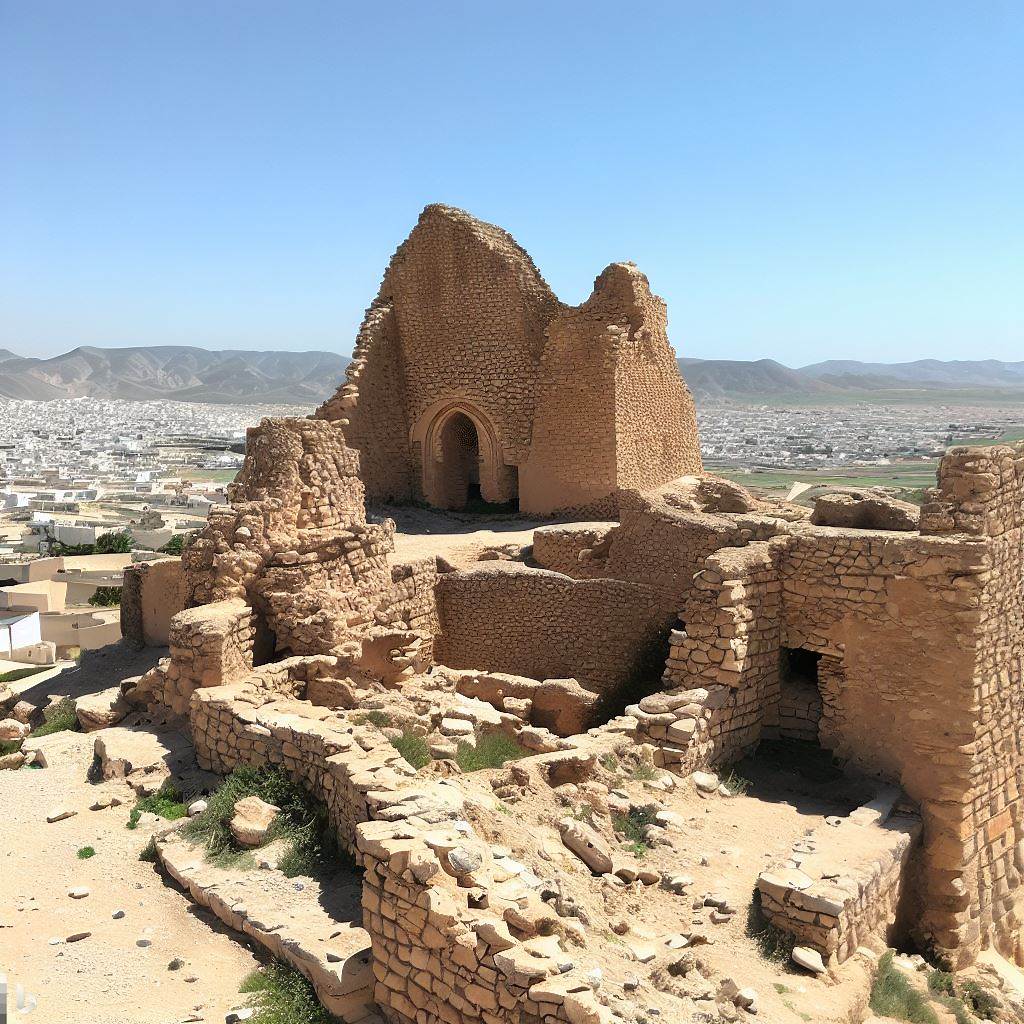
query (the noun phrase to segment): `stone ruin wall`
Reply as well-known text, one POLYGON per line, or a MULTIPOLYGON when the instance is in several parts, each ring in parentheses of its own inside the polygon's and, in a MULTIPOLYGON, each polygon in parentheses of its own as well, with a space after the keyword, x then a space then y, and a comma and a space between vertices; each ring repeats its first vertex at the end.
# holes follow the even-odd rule
POLYGON ((900 790, 893 788, 839 820, 811 830, 794 843, 794 856, 758 875, 757 889, 761 910, 772 924, 795 937, 798 943, 819 951, 825 961, 843 963, 858 947, 880 937, 890 945, 903 941, 910 911, 905 900, 912 874, 911 858, 915 856, 922 823, 914 812, 897 806, 900 790))
POLYGON ((990 454, 952 452, 943 462, 937 498, 922 515, 923 535, 789 525, 776 539, 714 553, 698 575, 673 634, 664 679, 667 689, 628 710, 639 714, 639 735, 658 745, 657 761, 681 772, 737 758, 779 727, 780 649, 801 648, 819 653, 818 680, 822 703, 818 740, 843 760, 897 782, 922 806, 923 844, 916 868, 919 937, 964 964, 981 945, 994 941, 1012 955, 1019 911, 1016 890, 1022 865, 1017 787, 1018 744, 1005 738, 1019 723, 1022 626, 1021 453, 1007 450, 990 454))
MULTIPOLYGON (((937 490, 923 509, 922 527, 939 534, 954 530, 972 535, 984 544, 987 557, 979 601, 966 605, 962 614, 974 624, 978 638, 971 693, 963 697, 971 730, 961 741, 971 760, 960 768, 961 799, 951 807, 945 841, 928 863, 931 876, 947 885, 946 911, 957 922, 951 930, 968 947, 991 940, 1002 953, 1020 962, 1023 954, 1020 937, 1022 914, 1020 889, 1024 864, 1024 806, 1020 797, 1024 757, 1020 740, 1024 722, 1024 445, 952 449, 941 463, 937 490)), ((954 587, 963 588, 963 580, 955 580, 954 587)))
POLYGON ((469 668, 511 673, 538 679, 575 678, 588 689, 609 697, 659 660, 668 626, 674 616, 650 587, 616 580, 573 580, 552 571, 497 567, 499 563, 486 568, 440 576, 436 590, 440 627, 434 646, 438 662, 456 668, 469 668))
POLYGON ((367 492, 376 500, 398 502, 410 500, 418 489, 410 460, 409 432, 401 351, 393 302, 378 297, 366 313, 355 343, 352 360, 346 372, 346 379, 335 394, 313 414, 317 417, 334 422, 343 428, 347 443, 360 452, 360 473, 367 492))
POLYGON ((463 410, 475 423, 483 458, 481 482, 485 500, 506 501, 518 493, 522 509, 546 515, 560 509, 589 509, 592 514, 614 514, 618 488, 653 486, 701 469, 694 405, 667 340, 665 303, 651 293, 647 279, 631 264, 612 264, 596 280, 593 295, 579 307, 567 307, 555 297, 526 252, 506 232, 451 207, 427 206, 407 240, 396 250, 376 299, 365 316, 344 385, 314 415, 342 426, 349 445, 363 453, 363 478, 371 501, 436 500, 436 493, 425 493, 424 462, 434 467, 436 439, 432 432, 452 408, 463 410))
POLYGON ((121 633, 127 644, 135 649, 166 646, 169 642, 171 621, 174 615, 185 607, 187 597, 185 581, 180 558, 171 557, 136 563, 125 567, 121 598, 121 633))

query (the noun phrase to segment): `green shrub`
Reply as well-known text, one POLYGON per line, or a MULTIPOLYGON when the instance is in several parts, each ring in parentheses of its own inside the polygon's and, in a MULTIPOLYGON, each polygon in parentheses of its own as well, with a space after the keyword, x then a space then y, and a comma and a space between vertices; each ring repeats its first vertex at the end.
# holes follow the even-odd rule
POLYGON ((651 761, 646 759, 640 759, 630 772, 630 777, 635 781, 643 782, 655 780, 657 774, 657 770, 651 761))
POLYGON ((186 815, 187 809, 179 790, 168 780, 161 787, 156 793, 138 799, 134 808, 131 813, 129 827, 133 828, 137 825, 142 813, 152 813, 169 821, 178 820, 186 815))
POLYGON ((130 553, 134 545, 133 537, 129 531, 123 530, 99 536, 93 546, 93 553, 98 554, 111 554, 116 553, 123 554, 130 553))
POLYGON ((96 607, 112 607, 119 606, 121 602, 121 587, 107 586, 99 586, 88 600, 88 605, 96 607))
POLYGON ((249 854, 237 846, 229 827, 236 802, 253 795, 281 810, 267 836, 267 843, 281 839, 290 840, 290 847, 278 866, 288 878, 301 874, 307 875, 348 862, 339 851, 333 829, 330 825, 325 805, 313 797, 278 767, 258 768, 243 765, 230 774, 218 790, 207 798, 207 809, 189 821, 182 829, 182 834, 202 844, 213 861, 223 866, 238 865, 248 861, 249 854))
POLYGON ((643 857, 650 848, 645 837, 645 831, 648 826, 654 824, 656 819, 656 813, 652 807, 635 807, 625 814, 614 814, 612 818, 613 829, 623 837, 627 845, 636 857, 643 857))
POLYGON ((387 713, 381 710, 372 710, 355 716, 354 715, 352 720, 354 724, 364 724, 368 723, 380 728, 388 727, 391 723, 391 718, 387 713))
POLYGON ((959 993, 963 1000, 976 1016, 986 1020, 992 1020, 995 1012, 999 1006, 998 1000, 989 992, 984 989, 975 980, 968 980, 961 985, 959 993))
POLYGON ((150 836, 149 840, 142 850, 139 855, 139 860, 148 863, 156 863, 158 858, 155 836, 150 836))
POLYGON ((742 795, 748 791, 752 785, 751 781, 738 773, 734 770, 730 770, 721 780, 721 784, 724 785, 731 796, 737 796, 742 795))
POLYGON ((91 846, 86 846, 81 848, 77 852, 78 859, 86 860, 92 858, 96 853, 95 849, 91 846))
POLYGON ((298 971, 278 963, 273 963, 254 972, 247 977, 240 988, 240 992, 252 995, 251 1004, 257 1013, 251 1018, 251 1024, 337 1024, 338 1019, 331 1015, 319 1002, 312 986, 298 971))
POLYGON ((74 703, 71 699, 65 698, 44 713, 45 722, 32 731, 32 737, 36 738, 64 731, 81 731, 81 727, 78 721, 74 703))
POLYGON ((787 963, 795 944, 795 937, 791 934, 783 931, 771 923, 763 913, 760 890, 755 886, 747 912, 746 935, 755 943, 764 959, 779 964, 787 963))
POLYGON ((465 742, 459 743, 455 760, 463 772, 471 772, 487 769, 499 768, 509 761, 525 757, 528 752, 517 743, 513 738, 502 732, 494 732, 480 738, 475 746, 465 742))
POLYGON ((5 740, 0 742, 0 756, 3 756, 12 753, 18 752, 21 748, 23 740, 5 740))
POLYGON ((198 534, 199 531, 195 530, 180 534, 174 535, 168 542, 158 550, 162 553, 173 555, 180 556, 184 550, 198 534))
POLYGON ((913 1024, 938 1024, 938 1018, 929 1005, 927 997, 913 987, 909 981, 893 964, 893 954, 891 950, 881 958, 870 996, 870 1008, 876 1015, 890 1017, 913 1024))
POLYGON ((428 745, 422 737, 406 731, 401 736, 391 740, 392 745, 416 771, 430 763, 432 758, 428 745))

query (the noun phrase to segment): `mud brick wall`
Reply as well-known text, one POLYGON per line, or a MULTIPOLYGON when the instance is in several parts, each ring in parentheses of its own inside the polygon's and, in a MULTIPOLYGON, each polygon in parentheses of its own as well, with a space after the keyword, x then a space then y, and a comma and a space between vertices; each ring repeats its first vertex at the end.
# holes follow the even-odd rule
POLYGON ((151 693, 151 699, 168 707, 176 714, 186 714, 192 693, 198 688, 221 685, 244 677, 252 671, 256 632, 256 622, 253 610, 241 601, 222 601, 181 612, 172 619, 169 641, 170 659, 163 661, 142 679, 143 688, 151 693))
POLYGON ((122 635, 128 644, 136 649, 168 645, 171 618, 186 607, 187 592, 180 558, 167 558, 137 563, 125 567, 120 606, 122 635))
POLYGON ((488 568, 441 575, 436 588, 440 629, 434 645, 437 662, 456 668, 472 668, 511 673, 537 679, 576 678, 585 688, 608 695, 653 667, 664 657, 667 631, 673 616, 650 587, 616 580, 576 580, 545 570, 533 570, 507 563, 490 563, 488 568))
POLYGON ((666 692, 647 699, 630 712, 638 717, 640 735, 661 748, 655 758, 665 766, 684 770, 737 758, 757 745, 765 715, 777 703, 779 682, 779 605, 781 589, 777 565, 781 541, 754 542, 744 548, 726 548, 710 556, 694 580, 693 589, 681 613, 679 626, 670 633, 670 649, 663 676, 666 692), (689 692, 696 688, 706 694, 695 702, 689 692))
POLYGON ((541 527, 533 532, 533 559, 540 567, 575 578, 598 578, 607 574, 606 562, 613 532, 618 530, 618 522, 579 522, 541 527))
POLYGON ((443 477, 450 468, 437 444, 447 418, 456 410, 470 419, 479 439, 481 492, 486 501, 508 501, 518 494, 522 510, 547 514, 563 508, 590 509, 593 515, 614 514, 618 488, 656 485, 701 468, 694 406, 667 339, 665 303, 651 293, 648 279, 632 264, 612 264, 596 280, 592 295, 577 308, 559 302, 527 254, 508 233, 449 206, 430 205, 392 258, 378 294, 363 321, 345 383, 316 413, 317 418, 340 425, 350 446, 364 454, 363 476, 370 501, 419 497, 446 507, 457 507, 464 480, 449 488, 443 477))
POLYGON ((383 625, 395 625, 410 630, 419 630, 434 635, 438 628, 437 605, 434 591, 438 577, 436 556, 429 556, 408 563, 391 566, 391 585, 386 601, 375 615, 376 621, 383 625))
MULTIPOLYGON (((551 938, 518 941, 497 912, 469 907, 471 889, 460 886, 448 854, 457 847, 474 848, 474 836, 452 830, 425 829, 410 822, 373 821, 358 827, 358 850, 365 869, 363 891, 363 925, 371 937, 376 982, 375 997, 382 1014, 392 1024, 418 1024, 423 1021, 451 1024, 582 1024, 610 1024, 611 1016, 597 1001, 580 970, 572 970, 571 958, 554 953, 551 938)), ((486 876, 488 854, 483 846, 484 862, 473 878, 486 876)))
MULTIPOLYGON (((240 765, 279 765, 327 805, 330 820, 342 848, 355 852, 356 826, 372 816, 374 806, 405 785, 416 774, 384 736, 376 730, 353 725, 331 711, 294 699, 276 697, 264 688, 265 677, 194 691, 188 713, 199 765, 223 775, 240 765)), ((299 692, 309 680, 303 680, 300 666, 292 681, 299 692)))
POLYGON ((802 851, 757 878, 762 911, 773 925, 795 937, 797 943, 819 950, 826 962, 841 963, 871 939, 894 942, 907 922, 901 919, 901 902, 907 865, 921 832, 920 818, 913 814, 886 815, 885 820, 870 805, 858 809, 836 826, 820 827, 797 844, 802 851))
POLYGON ((333 421, 343 428, 347 443, 360 452, 361 476, 372 501, 407 501, 413 497, 415 489, 409 452, 404 375, 393 303, 378 299, 367 311, 356 340, 352 360, 346 371, 346 379, 337 392, 314 413, 315 417, 333 421))
POLYGON ((682 511, 666 504, 655 496, 629 491, 620 496, 620 528, 614 533, 605 573, 612 578, 641 582, 656 588, 674 611, 680 611, 691 592, 696 574, 705 568, 706 559, 722 548, 743 546, 752 540, 762 540, 778 531, 777 525, 755 523, 719 515, 682 511))
POLYGON ((675 355, 667 336, 667 308, 663 299, 651 292, 646 276, 630 264, 615 264, 601 275, 615 278, 602 288, 600 279, 594 293, 613 287, 620 291, 619 303, 629 312, 628 330, 618 336, 616 348, 615 387, 615 434, 617 457, 617 485, 622 488, 647 489, 686 474, 700 473, 702 469, 694 403, 687 385, 679 373, 675 355))

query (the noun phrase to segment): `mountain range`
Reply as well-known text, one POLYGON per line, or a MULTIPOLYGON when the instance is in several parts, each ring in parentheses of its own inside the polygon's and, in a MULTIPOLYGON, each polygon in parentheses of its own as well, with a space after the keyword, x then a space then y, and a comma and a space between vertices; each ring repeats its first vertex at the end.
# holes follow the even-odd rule
POLYGON ((48 359, 22 357, 0 348, 0 397, 41 400, 84 397, 137 400, 167 400, 229 404, 253 403, 315 405, 330 395, 341 381, 349 359, 339 354, 318 351, 304 352, 213 351, 183 346, 108 348, 84 346, 48 359))
MULTIPOLYGON (((226 404, 289 404, 313 406, 330 396, 342 379, 349 359, 337 353, 233 350, 215 351, 183 346, 108 348, 84 346, 48 359, 21 356, 0 348, 0 397, 41 400, 84 397, 142 400, 158 399, 226 404)), ((802 404, 817 403, 947 401, 1024 402, 1024 362, 923 360, 891 364, 832 359, 795 369, 769 359, 751 361, 683 358, 677 361, 696 398, 802 404)))
POLYGON ((921 360, 903 363, 871 363, 852 360, 829 360, 798 368, 791 368, 770 359, 752 361, 683 359, 677 361, 695 397, 704 398, 806 403, 945 401, 1005 401, 1017 403, 1024 401, 1024 362, 1007 362, 996 360, 962 361, 921 360))

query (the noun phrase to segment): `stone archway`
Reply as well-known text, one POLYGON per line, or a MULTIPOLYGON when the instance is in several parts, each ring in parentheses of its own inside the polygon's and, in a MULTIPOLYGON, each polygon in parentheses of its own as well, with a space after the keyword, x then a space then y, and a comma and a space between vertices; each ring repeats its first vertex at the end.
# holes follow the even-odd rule
POLYGON ((412 442, 419 442, 422 465, 422 490, 425 500, 436 507, 455 510, 464 508, 474 498, 493 503, 505 504, 518 499, 516 467, 506 465, 498 438, 488 419, 470 403, 459 399, 435 404, 423 414, 412 432, 412 442))

